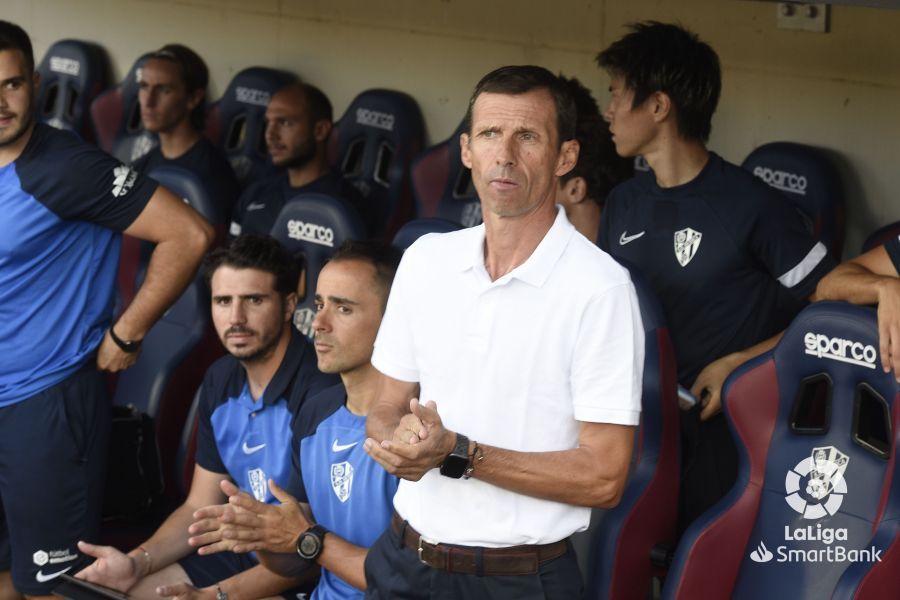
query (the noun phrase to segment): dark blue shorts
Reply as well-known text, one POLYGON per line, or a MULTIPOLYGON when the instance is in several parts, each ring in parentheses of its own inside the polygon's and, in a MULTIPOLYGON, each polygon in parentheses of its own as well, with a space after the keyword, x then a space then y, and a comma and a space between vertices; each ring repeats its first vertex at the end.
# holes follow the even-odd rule
POLYGON ((106 476, 110 415, 109 402, 103 377, 91 361, 83 369, 62 382, 28 399, 0 409, 0 496, 4 517, 0 532, 0 570, 10 570, 16 589, 21 593, 32 595, 48 595, 56 585, 55 577, 64 572, 73 574, 94 560, 77 552, 76 540, 96 541, 100 523, 104 483, 106 476))
MULTIPOLYGON (((210 555, 200 555, 192 553, 177 562, 184 569, 190 580, 192 585, 198 588, 208 587, 236 575, 257 565, 257 560, 250 554, 227 552, 221 552, 210 555)), ((294 600, 307 598, 315 586, 316 580, 281 593, 284 598, 294 600)))

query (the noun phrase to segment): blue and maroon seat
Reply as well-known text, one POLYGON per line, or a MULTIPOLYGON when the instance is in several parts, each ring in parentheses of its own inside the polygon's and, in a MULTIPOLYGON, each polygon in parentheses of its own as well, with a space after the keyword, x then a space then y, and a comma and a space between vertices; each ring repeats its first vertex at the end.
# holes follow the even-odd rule
POLYGON ((279 89, 297 80, 296 76, 290 73, 265 67, 251 67, 242 70, 234 76, 221 98, 209 107, 205 134, 227 157, 241 185, 262 178, 273 171, 265 141, 265 113, 271 96, 279 89))
POLYGON ((40 84, 37 101, 37 113, 40 120, 56 128, 74 131, 84 139, 91 142, 95 140, 90 115, 91 102, 109 86, 110 72, 109 61, 105 51, 99 44, 69 39, 56 42, 47 51, 37 69, 40 74, 40 84))
POLYGON ((403 223, 413 217, 414 207, 409 177, 410 165, 424 145, 424 122, 419 106, 412 97, 402 92, 380 89, 372 89, 360 93, 352 102, 334 128, 329 143, 329 159, 332 165, 359 190, 366 201, 375 204, 377 217, 376 233, 390 239, 403 223))
POLYGON ((324 194, 310 193, 296 196, 287 202, 280 213, 270 233, 277 240, 302 263, 303 269, 300 285, 302 293, 294 314, 294 326, 307 337, 312 334, 311 326, 315 313, 315 289, 319 273, 324 265, 342 243, 350 239, 358 240, 366 238, 366 230, 357 212, 342 199, 324 194))
POLYGON ((392 245, 404 251, 410 246, 420 237, 429 233, 446 233, 464 228, 457 222, 439 218, 421 218, 415 219, 404 224, 395 235, 392 241, 392 245))
POLYGON ((825 150, 806 145, 789 142, 774 142, 759 146, 749 154, 742 164, 743 168, 749 171, 783 194, 800 212, 814 237, 825 245, 831 255, 837 260, 841 259, 845 233, 845 205, 843 185, 836 166, 825 150))
POLYGON ((459 223, 466 228, 482 223, 480 202, 471 180, 471 171, 462 164, 460 153, 460 136, 466 124, 462 122, 448 139, 425 150, 418 156, 412 165, 410 174, 416 202, 417 214, 419 218, 438 217, 459 223))
POLYGON ((738 368, 724 384, 724 409, 739 453, 739 473, 734 489, 690 526, 680 542, 663 591, 663 598, 758 599, 884 598, 897 597, 900 551, 897 547, 898 494, 896 454, 900 408, 897 380, 880 368, 876 314, 873 308, 826 302, 811 305, 798 315, 774 349, 738 368), (860 560, 856 564, 840 559, 851 557, 860 560), (874 585, 890 580, 890 587, 874 585))
POLYGON ((145 53, 137 59, 119 85, 101 94, 92 102, 90 108, 96 142, 100 148, 127 164, 132 163, 155 147, 158 143, 157 136, 144 130, 142 124, 138 99, 141 68, 150 55, 145 53))
POLYGON ((635 436, 631 469, 620 503, 608 511, 594 511, 593 518, 600 521, 591 527, 590 544, 586 562, 586 598, 602 600, 647 599, 653 584, 653 578, 664 575, 664 565, 656 565, 650 558, 658 551, 673 547, 675 542, 680 472, 680 441, 676 365, 674 351, 661 307, 651 287, 635 269, 631 269, 631 275, 638 297, 645 334, 645 358, 640 423, 635 436))

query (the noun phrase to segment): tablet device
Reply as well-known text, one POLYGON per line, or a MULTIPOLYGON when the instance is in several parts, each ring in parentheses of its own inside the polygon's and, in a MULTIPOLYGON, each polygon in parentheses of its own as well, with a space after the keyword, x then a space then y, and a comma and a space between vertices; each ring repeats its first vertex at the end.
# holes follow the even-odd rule
POLYGON ((58 586, 53 590, 54 594, 63 598, 71 600, 126 600, 130 597, 126 594, 104 586, 73 577, 64 573, 59 576, 60 582, 58 586))

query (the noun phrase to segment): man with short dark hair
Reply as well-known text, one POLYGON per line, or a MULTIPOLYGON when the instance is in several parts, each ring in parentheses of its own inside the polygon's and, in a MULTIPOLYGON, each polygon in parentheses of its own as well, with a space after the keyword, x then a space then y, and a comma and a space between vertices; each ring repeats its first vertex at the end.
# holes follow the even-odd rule
POLYGON ((318 365, 323 372, 340 374, 342 383, 316 395, 301 411, 294 425, 293 454, 295 461, 292 477, 300 481, 298 499, 270 484, 281 505, 264 505, 227 482, 222 487, 230 497, 231 506, 210 507, 196 513, 200 520, 191 528, 196 534, 191 543, 209 545, 200 552, 213 552, 225 549, 243 552, 258 551, 263 564, 284 576, 301 572, 318 563, 322 568, 322 577, 312 596, 313 600, 362 598, 367 583, 362 565, 369 547, 388 526, 398 480, 387 473, 363 451, 366 417, 377 392, 379 376, 370 361, 374 341, 401 253, 384 242, 350 242, 344 244, 320 272, 315 294, 317 311, 313 326, 318 365))
POLYGON ((179 167, 195 174, 209 189, 221 210, 223 222, 227 223, 232 209, 238 197, 239 185, 232 168, 222 153, 204 135, 208 70, 202 58, 189 48, 179 44, 167 44, 149 56, 139 71, 139 100, 142 124, 146 130, 158 135, 159 145, 132 163, 134 168, 145 174, 155 168, 165 166, 179 167))
POLYGON ((834 265, 824 245, 813 240, 793 206, 763 182, 705 148, 721 87, 720 65, 715 51, 692 33, 676 25, 648 22, 631 25, 629 33, 597 55, 598 64, 609 73, 611 98, 605 112, 618 154, 627 157, 643 156, 653 173, 631 179, 612 190, 602 213, 600 247, 636 266, 649 281, 662 303, 675 348, 679 382, 699 398, 697 409, 683 415, 684 451, 681 522, 682 528, 731 488, 737 473, 737 454, 720 407, 723 381, 740 364, 772 347, 792 316, 782 309, 780 299, 789 294, 798 306, 815 293, 817 283, 834 265))
POLYGON ((633 160, 618 156, 611 138, 608 125, 601 116, 598 105, 588 89, 575 78, 568 79, 560 76, 575 101, 577 112, 576 138, 579 144, 579 156, 575 167, 559 179, 557 202, 564 207, 568 219, 579 232, 593 242, 598 241, 602 207, 609 192, 619 183, 634 175, 633 160))
POLYGON ((74 571, 87 563, 74 544, 78 538, 96 538, 100 523, 110 421, 106 382, 100 370, 119 371, 136 362, 143 337, 188 284, 213 236, 212 229, 195 211, 170 192, 72 134, 36 122, 34 100, 39 83, 29 36, 19 26, 0 20, 0 226, 4 232, 0 244, 0 454, 0 497, 5 517, 0 537, 0 597, 11 597, 16 591, 31 596, 49 595, 61 573, 74 571), (122 232, 155 244, 144 281, 132 302, 113 323, 112 307, 122 232))
POLYGON ((214 363, 206 373, 199 402, 196 462, 189 495, 151 537, 126 555, 113 548, 80 543, 81 551, 99 559, 77 576, 123 591, 136 598, 183 595, 199 589, 210 596, 269 597, 294 587, 299 580, 277 576, 258 565, 253 557, 228 553, 212 556, 198 556, 188 542, 188 530, 197 509, 224 501, 219 483, 227 479, 263 503, 276 500, 267 484, 268 478, 285 481, 291 470, 291 424, 306 399, 335 382, 317 370, 311 345, 291 326, 296 299, 297 268, 291 256, 272 238, 249 235, 238 238, 227 248, 216 249, 207 259, 203 269, 211 290, 213 323, 228 355, 214 363))
POLYGON ((581 576, 568 537, 588 527, 592 507, 610 507, 620 499, 630 460, 634 427, 639 421, 644 336, 633 286, 626 270, 576 231, 555 203, 558 179, 577 164, 576 110, 569 93, 556 76, 539 66, 510 66, 488 73, 474 89, 460 142, 462 162, 470 169, 482 206, 484 225, 451 233, 422 237, 407 250, 397 273, 371 361, 382 374, 381 390, 368 418, 366 450, 391 473, 401 476, 391 526, 370 550, 366 559, 367 596, 373 598, 580 598, 581 576))
POLYGON ((229 234, 235 236, 244 233, 269 234, 281 210, 288 201, 301 194, 320 193, 341 199, 358 212, 368 232, 373 235, 376 216, 370 203, 338 172, 329 167, 327 155, 327 142, 333 126, 332 105, 322 91, 308 83, 292 83, 273 93, 266 111, 265 141, 273 165, 286 170, 273 177, 250 185, 241 196, 235 208, 229 234))

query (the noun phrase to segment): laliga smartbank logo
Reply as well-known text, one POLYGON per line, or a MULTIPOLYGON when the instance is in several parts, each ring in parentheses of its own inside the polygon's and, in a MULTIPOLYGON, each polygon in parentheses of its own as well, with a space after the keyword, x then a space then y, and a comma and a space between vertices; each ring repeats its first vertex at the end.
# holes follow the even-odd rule
MULTIPOLYGON (((838 511, 848 490, 844 475, 848 467, 849 457, 833 446, 814 448, 810 456, 803 459, 787 472, 785 482, 786 493, 784 501, 805 520, 814 520, 833 515, 838 511)), ((870 562, 881 561, 881 550, 872 546, 863 549, 849 548, 845 545, 834 542, 848 542, 848 529, 826 527, 819 523, 802 527, 784 526, 783 542, 802 542, 802 548, 792 547, 786 543, 778 546, 772 552, 762 539, 750 554, 750 559, 756 563, 779 562, 870 562)))
POLYGON ((836 337, 831 338, 823 334, 807 332, 804 337, 805 353, 814 356, 847 363, 871 369, 876 367, 877 352, 874 346, 836 337))

